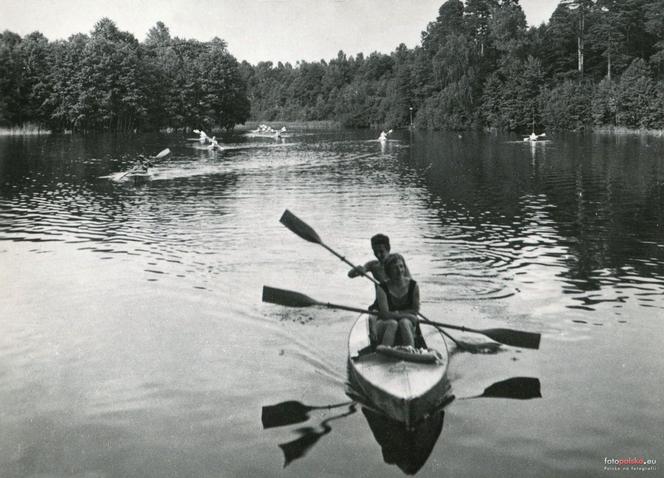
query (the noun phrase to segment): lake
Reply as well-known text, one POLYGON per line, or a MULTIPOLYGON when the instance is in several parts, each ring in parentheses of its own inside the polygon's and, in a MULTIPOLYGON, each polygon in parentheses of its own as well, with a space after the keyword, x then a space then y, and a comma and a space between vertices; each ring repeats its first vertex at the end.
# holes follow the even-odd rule
MULTIPOLYGON (((664 353, 664 137, 550 134, 545 142, 525 143, 512 134, 395 132, 387 144, 376 142, 377 131, 301 131, 281 140, 224 135, 224 151, 212 152, 180 135, 0 137, 0 475, 4 477, 369 477, 582 476, 605 476, 612 471, 661 476, 664 457, 664 353), (323 302, 366 308, 373 300, 373 284, 362 278, 348 279, 349 267, 320 245, 304 241, 278 222, 286 208, 313 227, 327 245, 355 264, 372 259, 369 237, 379 232, 390 236, 393 251, 402 253, 421 289, 423 313, 430 319, 480 329, 501 327, 542 333, 540 350, 502 346, 497 353, 475 354, 453 350, 448 376, 454 398, 427 428, 406 436, 346 395, 347 334, 358 314, 331 309, 282 307, 260 301, 263 285, 297 291, 323 302), (541 398, 477 397, 493 384, 512 378, 537 379, 541 398), (137 153, 154 155, 168 146, 173 154, 157 162, 149 179, 115 182, 108 176, 129 169, 137 153), (312 408, 298 423, 264 427, 263 409, 290 400, 312 408), (651 467, 615 463, 628 458, 658 461, 651 467)), ((481 335, 449 331, 465 341, 484 341, 481 335)))

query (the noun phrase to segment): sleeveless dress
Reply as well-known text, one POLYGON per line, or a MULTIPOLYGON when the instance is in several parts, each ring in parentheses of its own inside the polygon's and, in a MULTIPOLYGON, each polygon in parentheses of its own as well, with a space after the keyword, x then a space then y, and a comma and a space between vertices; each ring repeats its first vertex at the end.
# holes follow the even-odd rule
MULTIPOLYGON (((408 291, 403 297, 394 297, 389 290, 386 283, 381 282, 381 288, 384 290, 387 297, 389 311, 398 311, 412 309, 413 307, 413 298, 415 287, 417 284, 415 280, 410 279, 408 291)), ((419 323, 417 323, 415 327, 415 331, 414 335, 416 347, 425 347, 424 342, 419 323)), ((399 337, 397 337, 397 342, 399 341, 399 337)))
POLYGON ((381 283, 381 287, 382 287, 386 294, 388 303, 388 307, 390 311, 398 311, 410 309, 412 308, 414 290, 416 285, 416 281, 410 278, 408 292, 404 296, 400 297, 394 297, 390 292, 388 287, 386 283, 381 283))

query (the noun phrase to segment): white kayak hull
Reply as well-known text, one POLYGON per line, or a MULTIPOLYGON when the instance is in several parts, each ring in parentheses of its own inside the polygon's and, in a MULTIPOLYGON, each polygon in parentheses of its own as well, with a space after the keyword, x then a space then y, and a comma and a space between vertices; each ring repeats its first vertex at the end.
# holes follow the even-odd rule
POLYGON ((361 315, 353 326, 349 335, 348 348, 349 357, 348 364, 349 377, 351 383, 372 406, 391 418, 411 427, 437 409, 446 402, 450 388, 447 373, 449 358, 448 350, 443 335, 434 327, 422 326, 422 334, 428 348, 437 350, 442 358, 436 363, 421 363, 402 360, 373 352, 357 354, 370 346, 368 315, 361 315))

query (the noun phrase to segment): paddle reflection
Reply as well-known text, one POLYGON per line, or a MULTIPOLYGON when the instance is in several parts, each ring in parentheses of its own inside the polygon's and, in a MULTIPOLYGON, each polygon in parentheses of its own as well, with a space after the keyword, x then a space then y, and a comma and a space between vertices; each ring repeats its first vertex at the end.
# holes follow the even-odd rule
POLYGON ((278 445, 282 450, 284 454, 284 468, 290 464, 294 460, 304 457, 309 450, 316 444, 321 437, 332 431, 332 427, 328 424, 333 421, 353 414, 357 411, 355 404, 350 404, 346 412, 330 417, 322 421, 318 428, 314 427, 303 427, 295 430, 300 436, 296 439, 292 441, 278 445))
MULTIPOLYGON (((295 460, 305 456, 322 437, 332 431, 331 422, 356 413, 359 404, 374 437, 381 448, 383 461, 387 464, 395 465, 406 474, 414 475, 425 465, 443 430, 445 408, 455 399, 454 395, 448 394, 442 398, 442 402, 423 419, 408 427, 403 423, 388 417, 384 414, 354 387, 347 383, 346 392, 351 401, 321 406, 309 406, 296 401, 286 401, 263 407, 261 418, 264 429, 293 425, 313 420, 309 413, 316 410, 329 410, 337 408, 344 408, 341 412, 321 420, 318 425, 300 427, 294 430, 298 437, 288 442, 279 444, 284 456, 284 468, 295 460)), ((482 394, 459 399, 496 398, 521 400, 541 398, 541 385, 539 379, 532 377, 514 377, 491 384, 482 394)))
POLYGON ((353 405, 352 401, 345 402, 337 404, 322 406, 308 406, 296 401, 286 401, 273 405, 262 407, 262 423, 264 429, 289 425, 305 422, 310 419, 309 412, 317 410, 329 409, 353 405))

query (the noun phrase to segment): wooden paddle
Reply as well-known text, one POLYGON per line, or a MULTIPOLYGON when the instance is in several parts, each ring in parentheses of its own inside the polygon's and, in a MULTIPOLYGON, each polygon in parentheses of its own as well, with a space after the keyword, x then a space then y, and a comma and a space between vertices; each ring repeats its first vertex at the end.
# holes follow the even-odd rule
MULTIPOLYGON (((170 154, 171 152, 169 148, 166 148, 163 150, 155 156, 154 157, 150 157, 150 159, 161 159, 166 156, 170 154)), ((118 181, 128 174, 136 170, 137 170, 138 166, 134 166, 134 167, 117 178, 115 181, 118 181)))
MULTIPOLYGON (((535 349, 539 349, 540 338, 540 334, 501 328, 479 330, 432 321, 425 319, 421 319, 420 322, 434 326, 481 334, 486 336, 497 342, 513 346, 535 349)), ((369 314, 378 315, 378 312, 365 309, 330 303, 319 302, 304 294, 287 290, 264 286, 262 296, 263 302, 271 303, 291 307, 303 307, 318 306, 369 314)))
MULTIPOLYGON (((285 210, 279 221, 297 235, 309 242, 318 244, 325 248, 344 262, 360 272, 360 274, 377 285, 381 285, 378 281, 366 273, 344 257, 325 244, 315 230, 288 210, 285 210)), ((512 331, 511 338, 509 335, 510 329, 493 329, 503 331, 504 339, 495 341, 505 344, 528 348, 539 348, 540 334, 531 333, 519 331, 512 331)), ((440 330, 459 347, 472 352, 480 351, 485 348, 480 345, 464 343, 452 337, 444 331, 440 330)), ((466 331, 473 331, 462 327, 451 326, 431 321, 420 312, 417 314, 423 319, 422 322, 443 327, 466 331)))

